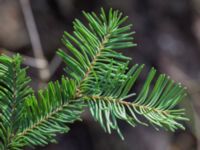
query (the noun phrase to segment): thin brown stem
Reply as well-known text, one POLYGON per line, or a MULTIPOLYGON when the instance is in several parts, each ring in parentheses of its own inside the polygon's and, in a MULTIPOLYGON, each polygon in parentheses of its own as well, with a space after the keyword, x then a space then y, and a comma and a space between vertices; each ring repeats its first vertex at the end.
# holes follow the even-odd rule
POLYGON ((96 95, 92 96, 84 96, 86 100, 92 99, 93 100, 101 100, 108 101, 114 103, 118 103, 123 105, 130 106, 137 108, 141 108, 145 109, 149 111, 153 111, 159 113, 161 113, 167 115, 170 113, 168 110, 163 110, 151 107, 144 105, 139 104, 137 103, 124 101, 123 99, 115 99, 111 97, 105 96, 99 96, 96 95))
POLYGON ((105 44, 106 44, 109 38, 110 34, 107 34, 103 39, 99 46, 97 48, 97 52, 92 61, 91 62, 90 67, 89 65, 88 69, 85 74, 83 78, 80 82, 76 89, 77 93, 76 95, 79 95, 77 96, 81 95, 81 87, 84 82, 87 78, 91 72, 96 63, 98 58, 101 54, 102 50, 105 48, 105 44))

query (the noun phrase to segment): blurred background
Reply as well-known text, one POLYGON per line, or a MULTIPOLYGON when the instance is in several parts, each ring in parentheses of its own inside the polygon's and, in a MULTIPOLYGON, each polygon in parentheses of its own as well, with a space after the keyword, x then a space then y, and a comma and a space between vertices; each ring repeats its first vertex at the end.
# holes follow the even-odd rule
POLYGON ((136 32, 135 37, 135 41, 139 46, 126 50, 123 53, 133 58, 134 62, 146 64, 147 71, 151 65, 163 73, 170 75, 175 81, 183 83, 188 89, 188 97, 181 103, 180 107, 185 107, 187 111, 187 115, 191 121, 184 123, 186 127, 185 131, 179 130, 174 133, 164 131, 164 130, 157 131, 153 128, 140 126, 133 128, 126 124, 120 123, 123 132, 125 137, 125 141, 121 140, 118 135, 114 133, 111 135, 106 134, 97 123, 92 120, 91 116, 86 112, 83 116, 84 122, 77 122, 71 126, 71 131, 67 134, 57 136, 58 144, 51 144, 45 147, 38 147, 37 150, 128 150, 200 150, 200 54, 200 0, 122 0, 64 0, 0 0, 0 52, 9 55, 20 53, 24 58, 24 65, 30 66, 28 72, 33 80, 31 86, 35 89, 44 87, 49 80, 58 80, 63 72, 62 68, 63 64, 59 58, 55 55, 57 48, 63 48, 60 39, 64 30, 72 31, 72 22, 74 18, 78 18, 82 19, 81 10, 99 12, 101 6, 107 10, 111 7, 119 10, 129 17, 128 23, 134 24, 133 28, 136 32))

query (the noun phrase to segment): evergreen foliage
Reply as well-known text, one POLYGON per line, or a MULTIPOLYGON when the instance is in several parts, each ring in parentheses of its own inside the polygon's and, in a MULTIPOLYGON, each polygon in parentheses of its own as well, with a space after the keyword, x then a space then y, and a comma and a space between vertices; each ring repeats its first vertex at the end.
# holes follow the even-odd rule
POLYGON ((26 74, 26 68, 21 67, 21 59, 19 55, 11 57, 0 55, 0 149, 5 150, 19 150, 26 146, 33 147, 46 145, 51 142, 55 142, 55 138, 56 134, 70 131, 67 123, 72 123, 77 120, 81 120, 80 117, 85 107, 88 107, 93 117, 102 127, 106 132, 110 133, 115 129, 123 140, 123 136, 118 125, 118 120, 122 120, 134 127, 139 124, 146 125, 152 124, 157 130, 160 127, 173 131, 179 128, 185 129, 180 122, 188 119, 184 115, 184 109, 179 109, 175 107, 183 98, 186 94, 185 90, 181 85, 176 83, 163 73, 156 78, 156 71, 153 67, 147 76, 143 86, 138 93, 130 93, 131 89, 139 77, 144 66, 136 64, 129 69, 129 61, 132 59, 116 51, 121 49, 135 46, 136 44, 132 42, 134 32, 131 32, 131 25, 122 25, 128 18, 122 16, 122 12, 110 10, 107 16, 102 8, 100 15, 96 15, 94 12, 90 13, 82 12, 89 23, 85 25, 77 19, 73 22, 73 35, 65 31, 62 40, 70 54, 68 54, 62 50, 58 50, 57 54, 61 57, 66 64, 65 70, 66 72, 66 77, 62 77, 61 81, 50 82, 44 90, 40 90, 36 96, 28 85, 30 79, 26 74), (146 121, 140 120, 146 117, 146 121), (128 102, 127 99, 133 99, 128 102))

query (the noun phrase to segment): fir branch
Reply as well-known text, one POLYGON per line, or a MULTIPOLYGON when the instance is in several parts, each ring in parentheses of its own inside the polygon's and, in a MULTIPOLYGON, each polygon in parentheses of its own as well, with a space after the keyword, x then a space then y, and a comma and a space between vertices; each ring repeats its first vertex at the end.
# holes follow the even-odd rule
POLYGON ((123 136, 118 125, 118 120, 122 120, 133 126, 140 124, 146 125, 151 124, 156 128, 161 127, 173 131, 179 128, 185 129, 180 122, 187 120, 184 114, 184 110, 175 107, 183 98, 186 95, 185 88, 175 82, 162 73, 156 80, 155 76, 157 71, 152 67, 141 90, 137 93, 129 93, 139 77, 144 66, 136 64, 129 69, 128 66, 131 59, 116 51, 123 48, 127 48, 137 45, 132 42, 134 32, 131 32, 131 25, 122 26, 128 17, 122 17, 122 12, 110 10, 107 16, 102 8, 100 15, 96 15, 94 12, 90 13, 82 12, 89 23, 86 26, 77 19, 73 22, 74 31, 72 35, 65 31, 62 41, 71 54, 70 55, 60 49, 57 53, 68 66, 65 68, 68 78, 63 77, 60 82, 50 82, 44 90, 40 90, 36 97, 33 93, 32 90, 28 85, 30 78, 26 76, 26 69, 20 67, 21 59, 18 55, 11 58, 4 55, 0 56, 0 149, 5 150, 19 150, 26 146, 34 147, 37 146, 43 146, 51 142, 55 142, 54 136, 59 133, 69 132, 69 128, 66 124, 79 120, 84 107, 88 107, 95 120, 99 122, 106 132, 111 133, 112 129, 116 130, 123 139, 123 136), (140 117, 146 118, 147 121, 141 121, 140 117), (127 101, 128 98, 133 100, 127 101))
POLYGON ((178 128, 184 128, 181 124, 176 121, 180 120, 187 120, 183 117, 183 112, 178 110, 173 110, 173 107, 185 96, 185 92, 184 88, 177 84, 175 84, 165 75, 160 75, 152 91, 150 93, 151 83, 155 75, 156 70, 152 68, 143 87, 137 97, 135 98, 134 103, 128 103, 122 100, 130 97, 129 92, 132 87, 142 71, 143 65, 135 65, 128 71, 128 62, 130 58, 116 52, 114 50, 136 46, 130 40, 134 39, 130 36, 135 32, 130 32, 130 25, 121 28, 122 23, 128 18, 126 17, 122 17, 122 14, 117 11, 110 10, 107 17, 103 9, 98 17, 95 13, 88 13, 82 12, 88 21, 88 26, 84 25, 78 20, 76 19, 74 23, 74 36, 73 36, 66 32, 63 38, 63 42, 68 49, 73 54, 70 56, 61 50, 59 50, 58 55, 62 57, 67 66, 66 71, 69 76, 77 81, 77 97, 92 96, 92 99, 87 98, 88 105, 94 118, 98 121, 105 130, 111 133, 111 129, 117 130, 121 137, 123 138, 117 123, 117 118, 125 121, 135 127, 137 123, 144 124, 135 116, 140 115, 146 118, 152 125, 166 128, 173 131, 178 128), (93 98, 99 96, 104 98, 96 102, 93 98), (119 109, 117 108, 115 113, 115 105, 119 105, 119 109), (128 115, 126 109, 130 111, 128 115), (108 101, 108 96, 110 99, 112 101, 108 101), (117 110, 123 110, 121 113, 117 110), (110 121, 110 117, 112 117, 112 121, 110 121))
POLYGON ((130 89, 134 84, 140 72, 142 67, 134 67, 132 74, 126 75, 129 77, 121 84, 117 84, 113 86, 106 86, 106 82, 103 87, 107 87, 97 95, 85 95, 84 98, 88 104, 92 115, 101 125, 107 132, 111 133, 111 129, 117 130, 117 131, 123 140, 123 137, 118 126, 117 119, 123 120, 129 123, 130 125, 135 126, 138 124, 149 125, 143 122, 138 119, 138 115, 145 117, 156 129, 158 129, 156 126, 162 127, 169 130, 174 131, 179 128, 184 129, 183 125, 178 121, 184 121, 188 120, 185 116, 183 109, 172 109, 185 95, 185 89, 180 85, 176 84, 165 75, 164 74, 159 76, 152 90, 149 90, 151 85, 152 80, 155 75, 155 69, 151 69, 149 74, 143 87, 138 95, 132 94, 127 95, 130 89), (126 99, 135 97, 133 101, 129 102, 125 101, 126 99))
MULTIPOLYGON (((125 21, 128 17, 122 17, 122 14, 116 11, 110 10, 110 15, 108 19, 104 14, 106 14, 102 8, 101 13, 101 21, 95 13, 89 14, 91 13, 82 12, 87 19, 89 23, 88 22, 89 29, 84 25, 77 19, 74 22, 74 37, 67 32, 65 32, 63 38, 63 42, 70 51, 74 56, 73 58, 61 50, 58 51, 58 55, 61 56, 66 64, 68 65, 66 69, 67 74, 73 78, 79 81, 79 85, 77 87, 77 91, 84 90, 81 92, 88 92, 87 86, 84 87, 84 85, 91 81, 91 76, 94 76, 94 72, 97 73, 99 65, 103 70, 107 70, 102 66, 105 65, 105 67, 107 63, 101 61, 104 60, 109 60, 109 63, 113 64, 113 70, 119 67, 125 66, 130 58, 126 57, 121 54, 114 51, 110 48, 117 49, 124 47, 129 47, 137 45, 127 41, 133 38, 129 37, 135 32, 131 32, 128 34, 122 34, 130 29, 130 25, 120 28, 119 25, 125 21), (73 46, 72 42, 77 44, 77 46, 73 46), (103 23, 107 21, 107 24, 103 23)), ((101 78, 104 76, 100 74, 96 74, 98 77, 96 78, 101 78)))
POLYGON ((29 81, 30 83, 30 78, 26 76, 26 69, 21 69, 21 58, 18 54, 12 58, 10 58, 4 55, 0 56, 0 107, 1 115, 0 120, 1 128, 1 132, 0 137, 5 149, 8 149, 8 145, 11 141, 10 140, 15 134, 23 114, 22 112, 24 108, 24 101, 26 97, 27 96, 32 93, 32 89, 28 86, 29 81))
POLYGON ((57 82, 53 83, 53 82, 49 83, 48 87, 43 91, 42 89, 39 93, 39 100, 37 100, 35 96, 31 96, 26 99, 26 108, 24 114, 24 119, 20 126, 18 131, 9 146, 12 148, 16 146, 22 147, 26 145, 33 147, 38 145, 43 146, 51 142, 56 142, 54 136, 58 133, 63 133, 69 131, 69 127, 66 126, 66 123, 72 123, 76 120, 80 120, 80 115, 82 112, 83 103, 79 99, 75 99, 74 95, 75 93, 75 81, 62 78, 62 83, 57 82))
POLYGON ((134 39, 130 36, 135 32, 130 32, 131 25, 121 27, 122 24, 128 17, 122 17, 122 14, 117 11, 110 10, 107 17, 103 9, 98 17, 95 13, 87 13, 83 12, 84 15, 89 22, 87 26, 82 24, 78 19, 74 20, 74 36, 66 32, 63 38, 63 42, 70 52, 71 52, 72 56, 68 55, 63 51, 59 49, 58 53, 67 65, 66 71, 69 77, 77 81, 77 91, 76 96, 81 97, 88 98, 88 105, 94 118, 98 121, 105 130, 111 133, 111 129, 117 130, 121 137, 123 138, 117 123, 117 118, 125 121, 134 126, 138 123, 144 124, 135 116, 140 115, 144 116, 149 122, 151 124, 157 128, 156 126, 162 127, 173 131, 178 128, 184 128, 181 124, 176 121, 185 120, 187 119, 183 116, 183 112, 172 108, 185 96, 185 92, 184 88, 177 84, 176 84, 165 75, 160 75, 152 91, 150 93, 151 83, 155 76, 156 70, 152 68, 143 87, 134 101, 134 103, 128 103, 121 100, 130 97, 129 92, 142 71, 143 65, 135 65, 128 71, 128 65, 130 58, 118 53, 114 50, 136 46, 130 40, 134 39), (93 101, 95 96, 105 97, 98 101, 93 101), (88 96, 94 97, 89 100, 88 96), (125 111, 129 109, 129 114, 125 111), (112 101, 108 101, 108 96, 110 99, 112 101), (118 110, 122 110, 122 112, 118 112, 118 110), (116 103, 112 103, 115 101, 116 99, 116 103))

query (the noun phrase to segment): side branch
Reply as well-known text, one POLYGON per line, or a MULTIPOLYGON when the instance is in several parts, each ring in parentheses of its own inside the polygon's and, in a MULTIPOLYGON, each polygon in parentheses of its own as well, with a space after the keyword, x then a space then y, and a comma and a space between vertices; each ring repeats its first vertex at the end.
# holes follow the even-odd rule
POLYGON ((124 99, 116 99, 112 97, 106 96, 100 96, 95 95, 91 96, 84 96, 84 100, 90 101, 88 100, 102 101, 106 101, 108 102, 121 104, 126 106, 130 106, 135 108, 148 110, 149 112, 153 112, 160 113, 166 115, 170 115, 170 110, 164 110, 152 107, 150 107, 146 105, 142 105, 137 103, 124 101, 124 99))
POLYGON ((81 86, 83 83, 87 78, 90 74, 97 61, 98 57, 101 56, 101 53, 104 48, 106 43, 108 42, 110 34, 106 34, 108 35, 105 35, 102 41, 97 48, 97 52, 95 56, 94 56, 92 61, 91 62, 90 66, 88 66, 88 69, 85 74, 83 78, 80 82, 78 86, 77 87, 76 92, 77 90, 77 96, 80 96, 81 94, 81 86))

